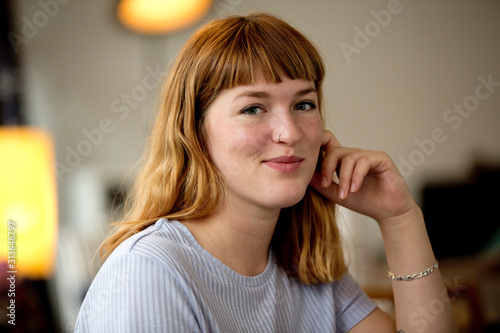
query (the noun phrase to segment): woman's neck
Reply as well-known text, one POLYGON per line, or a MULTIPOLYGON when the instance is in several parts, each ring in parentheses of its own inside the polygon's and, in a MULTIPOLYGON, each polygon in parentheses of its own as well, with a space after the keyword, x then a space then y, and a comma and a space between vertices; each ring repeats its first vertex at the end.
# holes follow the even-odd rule
POLYGON ((269 247, 279 214, 279 210, 269 211, 260 211, 259 214, 248 214, 243 210, 228 206, 221 205, 210 215, 199 219, 185 220, 181 221, 190 231, 201 246, 227 266, 239 274, 247 276, 254 276, 263 272, 267 265, 268 259, 269 247))

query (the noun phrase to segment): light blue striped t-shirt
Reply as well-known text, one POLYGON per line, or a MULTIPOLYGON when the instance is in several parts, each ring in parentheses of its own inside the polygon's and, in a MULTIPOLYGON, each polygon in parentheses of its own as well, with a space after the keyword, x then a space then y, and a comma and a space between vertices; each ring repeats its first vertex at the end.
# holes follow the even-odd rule
POLYGON ((202 248, 185 226, 179 222, 160 219, 153 225, 123 242, 112 254, 99 271, 89 289, 80 310, 76 324, 75 332, 240 332, 315 332, 346 332, 374 310, 375 305, 348 273, 342 280, 326 284, 304 285, 294 278, 290 278, 276 265, 271 254, 266 269, 258 276, 248 277, 236 273, 202 248))

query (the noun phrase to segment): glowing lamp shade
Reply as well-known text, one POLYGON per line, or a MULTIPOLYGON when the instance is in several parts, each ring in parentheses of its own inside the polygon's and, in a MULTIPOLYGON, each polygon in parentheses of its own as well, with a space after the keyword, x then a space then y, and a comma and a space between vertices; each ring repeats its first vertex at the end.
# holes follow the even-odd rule
POLYGON ((185 28, 197 22, 207 13, 211 6, 213 0, 121 0, 117 9, 117 15, 120 22, 125 26, 131 30, 142 34, 155 35, 163 34, 185 28))
POLYGON ((18 276, 34 279, 42 279, 48 277, 52 274, 54 267, 57 232, 57 213, 56 182, 52 164, 54 160, 53 142, 48 134, 43 131, 25 127, 0 127, 0 235, 1 245, 0 258, 2 262, 8 262, 12 257, 13 252, 8 255, 7 246, 15 245, 15 254, 14 266, 9 266, 9 270, 17 271, 18 276), (14 227, 15 237, 10 233, 11 239, 7 238, 9 225, 14 227))

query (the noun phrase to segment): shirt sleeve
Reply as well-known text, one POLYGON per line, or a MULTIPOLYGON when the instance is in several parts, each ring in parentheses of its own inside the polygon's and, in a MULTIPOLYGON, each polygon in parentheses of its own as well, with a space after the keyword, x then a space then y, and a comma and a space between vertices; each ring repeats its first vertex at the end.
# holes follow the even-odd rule
POLYGON ((201 332, 193 307, 194 297, 164 266, 150 258, 138 254, 125 253, 104 264, 94 280, 86 295, 78 316, 75 328, 75 332, 168 332, 201 332))
POLYGON ((348 272, 341 280, 337 282, 334 288, 334 294, 336 318, 336 329, 337 333, 342 333, 347 332, 353 328, 357 324, 361 321, 376 308, 376 305, 361 288, 348 272))

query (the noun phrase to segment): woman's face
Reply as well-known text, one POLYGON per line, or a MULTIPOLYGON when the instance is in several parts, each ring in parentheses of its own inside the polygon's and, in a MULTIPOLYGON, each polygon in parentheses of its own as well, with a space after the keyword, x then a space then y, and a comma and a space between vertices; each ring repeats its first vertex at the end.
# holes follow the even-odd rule
POLYGON ((318 96, 313 82, 302 80, 294 80, 284 77, 281 83, 270 83, 260 78, 255 84, 237 87, 221 91, 207 109, 204 122, 205 132, 210 157, 222 175, 227 185, 227 193, 229 204, 235 207, 252 208, 278 209, 294 205, 302 199, 316 167, 320 149, 323 129, 318 104, 318 96))

